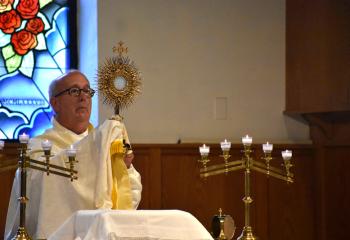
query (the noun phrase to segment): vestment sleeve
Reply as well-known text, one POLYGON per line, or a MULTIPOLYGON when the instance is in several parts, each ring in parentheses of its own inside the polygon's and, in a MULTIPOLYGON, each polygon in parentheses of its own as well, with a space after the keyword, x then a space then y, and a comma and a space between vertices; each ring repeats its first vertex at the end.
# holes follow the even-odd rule
POLYGON ((132 204, 134 209, 138 209, 137 208, 140 202, 141 198, 142 187, 141 180, 141 176, 133 166, 132 164, 128 170, 130 181, 132 197, 132 204))

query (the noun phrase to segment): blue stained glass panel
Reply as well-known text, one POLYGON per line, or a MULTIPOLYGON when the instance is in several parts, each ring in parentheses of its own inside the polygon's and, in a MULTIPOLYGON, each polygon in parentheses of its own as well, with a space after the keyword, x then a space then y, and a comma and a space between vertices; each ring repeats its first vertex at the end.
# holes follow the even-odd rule
MULTIPOLYGON (((75 38, 70 37, 72 24, 69 23, 70 6, 68 1, 55 0, 40 9, 37 15, 46 25, 45 29, 33 30, 27 27, 30 19, 21 19, 21 23, 20 27, 14 29, 12 33, 5 29, 0 29, 0 135, 0 139, 17 139, 20 134, 24 133, 28 134, 32 137, 43 133, 45 129, 51 127, 51 119, 54 113, 49 104, 48 89, 50 84, 53 80, 72 68, 77 67, 71 65, 70 57, 73 51, 68 47, 72 46, 70 40, 75 38), (17 34, 24 29, 31 33, 30 37, 34 37, 38 44, 25 50, 18 47, 15 41, 11 42, 11 35, 17 34), (10 59, 2 49, 12 49, 15 55, 10 59)), ((11 8, 16 9, 17 6, 13 4, 11 8)))

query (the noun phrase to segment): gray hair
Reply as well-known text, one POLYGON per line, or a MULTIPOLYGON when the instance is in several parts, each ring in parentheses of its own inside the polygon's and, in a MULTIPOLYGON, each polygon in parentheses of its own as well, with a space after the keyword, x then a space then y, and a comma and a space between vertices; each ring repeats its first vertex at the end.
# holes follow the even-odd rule
POLYGON ((82 74, 79 70, 73 69, 71 70, 70 70, 64 74, 58 77, 50 83, 48 92, 49 94, 49 99, 53 97, 57 94, 57 90, 60 83, 65 80, 68 76, 75 73, 79 73, 82 74))

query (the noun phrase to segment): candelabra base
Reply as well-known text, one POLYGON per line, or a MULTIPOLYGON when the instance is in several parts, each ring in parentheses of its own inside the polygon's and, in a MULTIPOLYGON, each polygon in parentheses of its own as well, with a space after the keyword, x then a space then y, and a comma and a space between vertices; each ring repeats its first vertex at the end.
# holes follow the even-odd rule
POLYGON ((12 240, 32 240, 32 239, 26 231, 27 230, 23 227, 19 227, 17 231, 16 235, 13 239, 12 237, 12 240))
POLYGON ((253 235, 252 229, 249 225, 248 227, 244 227, 242 232, 240 236, 236 239, 239 240, 258 240, 258 238, 257 237, 253 235))

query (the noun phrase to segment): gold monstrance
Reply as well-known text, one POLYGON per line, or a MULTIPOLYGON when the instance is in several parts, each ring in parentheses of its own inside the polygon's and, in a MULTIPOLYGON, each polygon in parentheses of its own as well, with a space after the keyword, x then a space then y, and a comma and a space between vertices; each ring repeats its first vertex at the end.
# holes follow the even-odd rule
MULTIPOLYGON (((230 172, 243 169, 244 171, 245 191, 245 195, 243 199, 245 210, 245 225, 241 234, 236 240, 257 240, 258 238, 254 236, 252 228, 250 224, 250 207, 253 201, 250 192, 250 175, 252 171, 256 171, 278 179, 284 180, 288 183, 294 183, 294 174, 289 170, 293 166, 291 162, 292 151, 288 150, 282 151, 283 165, 284 170, 270 165, 270 161, 273 159, 271 155, 273 149, 273 145, 267 142, 268 143, 262 145, 264 154, 261 158, 264 162, 256 161, 250 154, 254 151, 251 149, 252 137, 248 136, 242 137, 243 149, 243 157, 239 160, 228 161, 231 156, 229 153, 231 147, 231 143, 226 140, 220 144, 223 152, 223 154, 219 156, 224 159, 224 163, 207 166, 210 161, 209 156, 210 147, 205 145, 199 147, 201 158, 197 161, 202 164, 202 168, 200 170, 200 177, 204 178, 215 175, 222 174, 227 174, 230 172)), ((227 238, 219 238, 223 240, 227 238)))
POLYGON ((127 53, 128 48, 124 47, 124 43, 120 41, 117 47, 113 47, 113 52, 117 54, 117 56, 107 58, 105 64, 98 68, 98 90, 103 94, 104 98, 104 102, 113 106, 115 110, 115 114, 118 115, 120 110, 130 105, 133 101, 135 96, 141 92, 140 88, 141 84, 141 80, 140 73, 133 62, 127 57, 122 55, 127 53))

